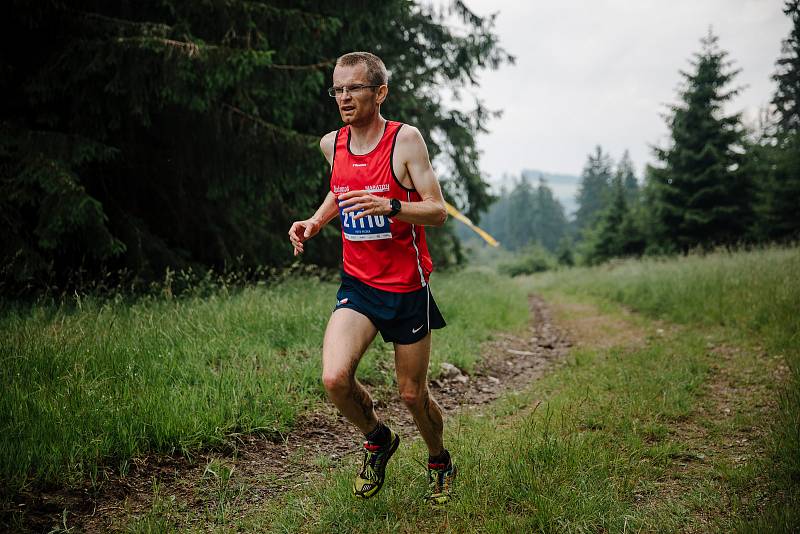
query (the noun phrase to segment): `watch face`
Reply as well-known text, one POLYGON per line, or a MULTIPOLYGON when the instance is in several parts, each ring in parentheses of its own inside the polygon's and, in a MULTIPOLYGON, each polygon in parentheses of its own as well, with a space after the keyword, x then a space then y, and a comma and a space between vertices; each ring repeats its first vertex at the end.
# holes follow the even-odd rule
POLYGON ((401 207, 400 201, 396 199, 391 199, 390 204, 393 211, 398 212, 400 211, 401 207))

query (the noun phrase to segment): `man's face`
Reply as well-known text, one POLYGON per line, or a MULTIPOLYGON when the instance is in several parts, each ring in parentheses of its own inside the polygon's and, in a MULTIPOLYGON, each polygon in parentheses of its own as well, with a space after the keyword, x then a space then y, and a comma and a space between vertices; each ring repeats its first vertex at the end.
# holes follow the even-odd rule
MULTIPOLYGON (((386 86, 371 88, 364 88, 352 95, 348 90, 337 96, 336 100, 342 120, 346 124, 356 124, 369 122, 375 115, 379 106, 385 98, 387 93, 386 86)), ((336 66, 333 75, 333 87, 351 87, 359 85, 373 85, 367 74, 367 68, 365 64, 359 63, 352 66, 336 66)))

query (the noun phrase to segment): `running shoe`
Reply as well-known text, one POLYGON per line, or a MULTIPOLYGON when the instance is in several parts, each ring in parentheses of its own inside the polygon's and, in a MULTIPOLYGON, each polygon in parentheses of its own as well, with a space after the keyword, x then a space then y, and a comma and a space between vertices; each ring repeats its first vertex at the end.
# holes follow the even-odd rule
POLYGON ((399 437, 395 432, 390 430, 390 437, 389 444, 383 447, 369 441, 364 441, 364 458, 361 470, 356 477, 353 487, 353 494, 358 498, 367 499, 378 493, 384 482, 386 465, 391 457, 397 449, 400 441, 399 437))
POLYGON ((438 463, 428 463, 428 478, 429 490, 425 499, 431 506, 436 507, 443 506, 450 500, 452 488, 457 472, 456 466, 450 460, 449 465, 438 463))

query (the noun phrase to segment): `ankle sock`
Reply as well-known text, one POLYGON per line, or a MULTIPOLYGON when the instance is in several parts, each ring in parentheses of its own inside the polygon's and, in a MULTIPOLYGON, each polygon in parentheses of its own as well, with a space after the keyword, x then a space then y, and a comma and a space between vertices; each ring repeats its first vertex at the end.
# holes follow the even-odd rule
POLYGON ((389 428, 381 422, 379 422, 375 429, 374 429, 365 436, 368 441, 382 447, 388 445, 391 437, 391 434, 389 428))
POLYGON ((443 449, 441 453, 435 457, 429 455, 428 464, 442 464, 446 466, 450 464, 450 454, 447 449, 443 449))

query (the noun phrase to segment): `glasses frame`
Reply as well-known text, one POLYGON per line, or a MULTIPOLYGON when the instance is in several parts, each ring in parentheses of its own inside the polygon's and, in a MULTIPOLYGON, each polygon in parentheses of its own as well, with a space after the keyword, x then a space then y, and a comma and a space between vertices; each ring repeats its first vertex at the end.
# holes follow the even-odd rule
POLYGON ((363 89, 370 88, 375 88, 380 87, 384 84, 372 85, 368 85, 356 84, 350 87, 346 86, 338 87, 335 86, 328 88, 328 93, 330 97, 335 98, 343 96, 345 91, 349 94, 353 95, 360 93, 363 89), (337 88, 340 91, 337 95, 337 88))

